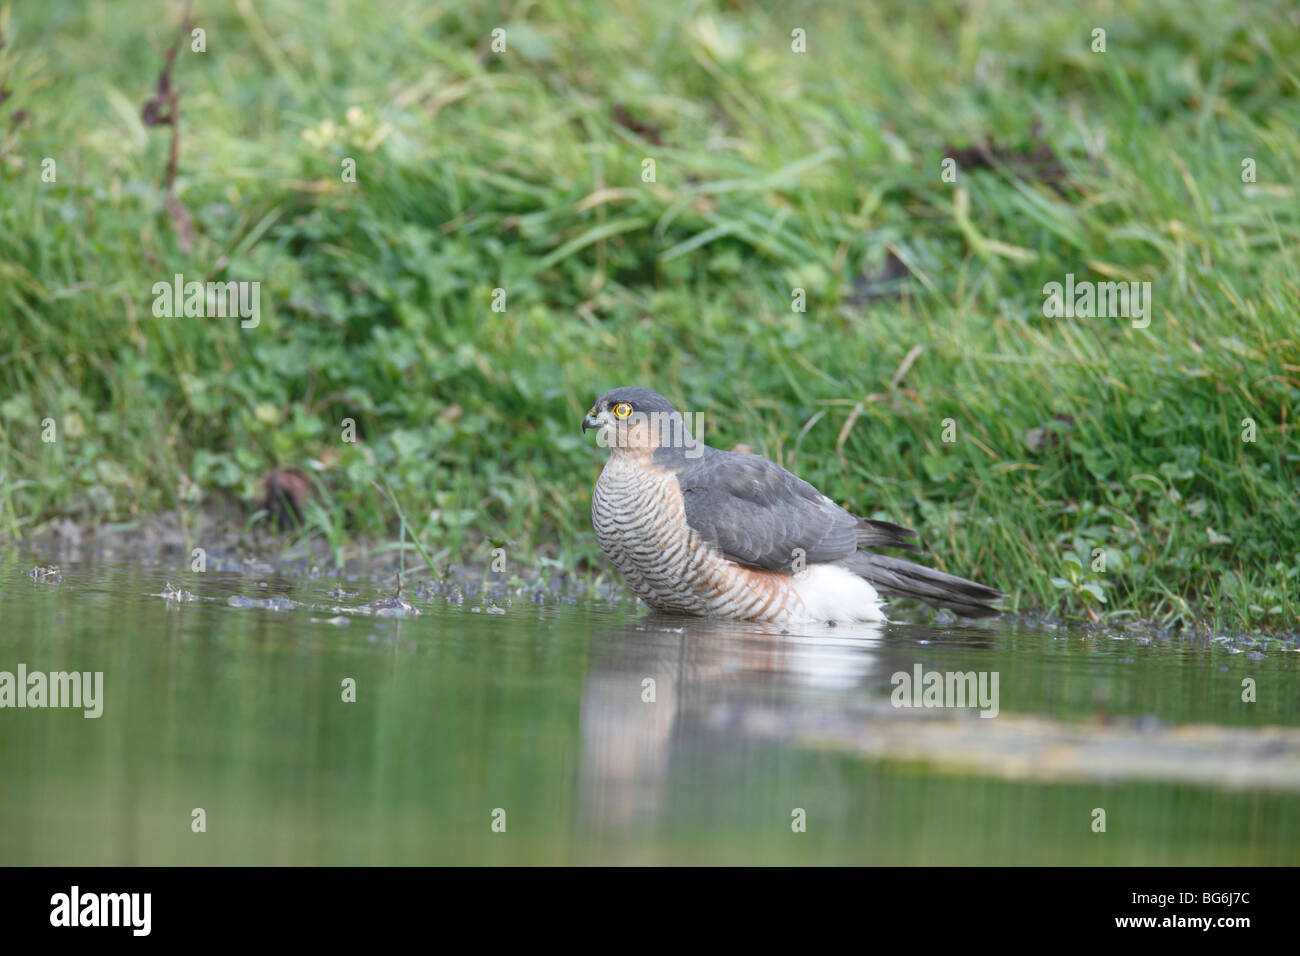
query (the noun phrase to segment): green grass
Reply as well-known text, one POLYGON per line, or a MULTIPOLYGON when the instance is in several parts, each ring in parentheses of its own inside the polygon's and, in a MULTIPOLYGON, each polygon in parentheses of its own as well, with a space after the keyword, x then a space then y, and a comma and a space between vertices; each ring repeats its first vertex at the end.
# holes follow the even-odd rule
POLYGON ((1011 606, 1211 627, 1293 630, 1300 616, 1300 447, 1293 422, 1300 390, 1300 32, 1288 3, 1118 2, 1091 9, 1026 2, 822 4, 563 2, 525 6, 411 2, 199 4, 208 52, 178 55, 182 152, 176 194, 195 222, 187 252, 163 202, 169 131, 140 123, 181 8, 51 1, 11 12, 0 57, 1 127, 18 108, 30 117, 0 139, 0 522, 10 536, 28 536, 55 515, 110 522, 225 495, 251 500, 269 467, 327 462, 309 528, 342 554, 350 541, 397 538, 399 508, 434 560, 487 561, 498 543, 523 564, 547 555, 598 568, 587 505, 602 453, 579 434, 579 417, 599 391, 618 384, 648 384, 705 418, 711 444, 745 443, 785 464, 858 512, 902 521, 920 530, 937 565, 1004 587, 1011 606), (153 317, 151 287, 179 271, 188 278, 262 282, 262 322, 153 317), (1044 317, 1043 286, 1066 276, 1152 282, 1152 322, 1044 317), (1050 146, 1065 170, 1060 182, 981 169, 942 181, 944 156, 984 140, 1011 151, 1050 146), (911 268, 910 294, 854 304, 853 281, 876 272, 888 247, 911 268), (1024 437, 1057 415, 1074 422, 1035 452, 1024 437), (57 183, 41 182, 43 158, 57 160, 57 183), (1106 53, 1090 51, 1094 27, 1107 29, 1106 53), (359 442, 341 442, 344 418, 356 420, 359 442), (807 53, 791 52, 793 28, 806 30, 807 53), (58 442, 41 442, 44 418, 56 419, 58 442), (507 52, 489 49, 495 27, 506 28, 507 52), (356 159, 357 183, 340 179, 343 159, 356 159), (492 312, 493 289, 506 289, 506 312, 492 312), (806 290, 807 312, 792 311, 794 288, 806 290), (1244 418, 1255 421, 1257 442, 1241 441, 1244 418), (1247 156, 1258 181, 1241 181, 1247 156))

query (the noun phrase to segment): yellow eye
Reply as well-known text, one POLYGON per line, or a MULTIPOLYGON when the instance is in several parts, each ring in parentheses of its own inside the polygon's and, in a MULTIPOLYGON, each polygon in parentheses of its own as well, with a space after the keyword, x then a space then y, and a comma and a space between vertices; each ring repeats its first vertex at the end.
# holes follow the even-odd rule
POLYGON ((619 403, 613 407, 613 414, 618 418, 625 419, 632 413, 632 406, 627 403, 619 403))

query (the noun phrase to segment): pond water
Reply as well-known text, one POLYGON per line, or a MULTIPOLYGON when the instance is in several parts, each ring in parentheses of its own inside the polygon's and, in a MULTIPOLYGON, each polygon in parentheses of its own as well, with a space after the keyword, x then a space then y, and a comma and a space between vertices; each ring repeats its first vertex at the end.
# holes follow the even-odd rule
POLYGON ((32 579, 39 557, 10 550, 0 561, 0 672, 102 672, 101 717, 73 708, 0 708, 0 864, 414 864, 463 863, 1297 864, 1300 860, 1300 654, 1280 643, 1095 634, 1002 621, 966 626, 839 627, 784 634, 747 626, 653 616, 630 603, 522 592, 491 597, 461 589, 404 593, 419 616, 392 618, 352 613, 386 593, 376 584, 308 576, 181 570, 182 562, 66 564, 47 580, 32 579), (900 674, 915 675, 921 673, 997 675, 996 717, 965 708, 896 707, 900 674), (194 600, 163 597, 172 584, 194 600), (1243 681, 1253 682, 1255 701, 1243 701, 1243 681))

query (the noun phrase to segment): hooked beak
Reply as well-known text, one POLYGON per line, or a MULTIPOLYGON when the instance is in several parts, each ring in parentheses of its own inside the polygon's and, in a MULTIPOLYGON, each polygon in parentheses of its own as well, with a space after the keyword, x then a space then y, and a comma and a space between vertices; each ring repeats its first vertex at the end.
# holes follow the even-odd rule
POLYGON ((596 418, 594 414, 594 410, 587 413, 582 422, 582 431, 585 433, 588 429, 600 427, 600 423, 596 418))

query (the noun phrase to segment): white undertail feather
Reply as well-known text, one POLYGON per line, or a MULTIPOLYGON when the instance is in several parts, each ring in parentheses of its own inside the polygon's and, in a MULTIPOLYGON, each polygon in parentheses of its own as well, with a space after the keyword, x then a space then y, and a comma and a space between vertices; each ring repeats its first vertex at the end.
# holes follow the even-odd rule
POLYGON ((791 615, 791 622, 816 622, 839 621, 883 622, 887 620, 879 594, 870 583, 845 568, 831 564, 813 564, 791 577, 794 589, 803 604, 803 613, 791 615))

